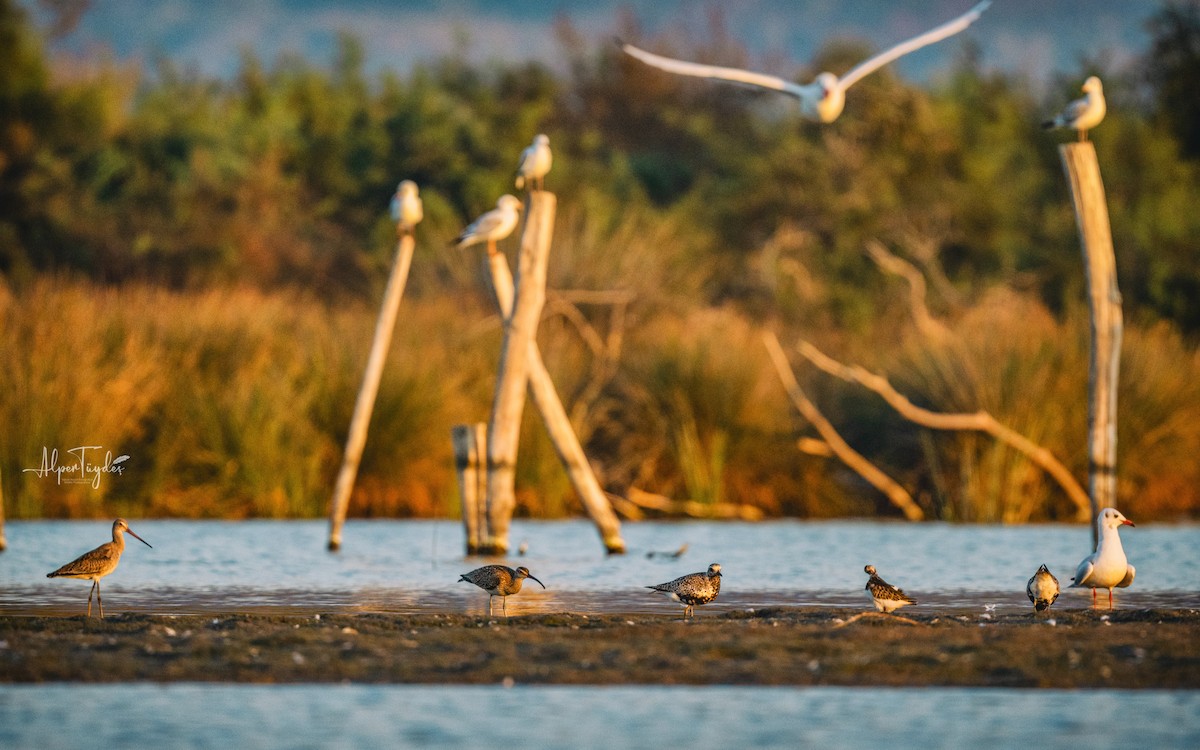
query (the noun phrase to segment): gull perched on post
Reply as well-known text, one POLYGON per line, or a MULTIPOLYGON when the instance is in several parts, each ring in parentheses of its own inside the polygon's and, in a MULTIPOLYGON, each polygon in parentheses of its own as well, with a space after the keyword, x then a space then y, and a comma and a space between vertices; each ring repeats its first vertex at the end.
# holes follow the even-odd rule
POLYGON ((809 85, 800 85, 776 76, 734 68, 700 64, 665 57, 648 52, 629 44, 622 44, 622 49, 628 54, 651 66, 676 74, 733 82, 773 90, 796 97, 800 100, 801 112, 805 117, 825 123, 833 122, 841 113, 844 107, 846 90, 860 79, 897 58, 961 32, 977 19, 990 4, 992 0, 984 0, 962 15, 933 29, 899 44, 861 63, 840 78, 829 72, 822 72, 809 85))
POLYGON ((1106 115, 1106 102, 1101 81, 1097 76, 1089 76, 1082 86, 1085 96, 1071 102, 1055 117, 1042 123, 1043 129, 1068 128, 1078 130, 1080 142, 1087 140, 1087 131, 1099 125, 1106 115))
POLYGON ((390 213, 392 220, 397 224, 397 234, 411 234, 416 226, 423 218, 423 205, 418 193, 418 188, 415 182, 408 180, 400 182, 390 202, 390 213))
POLYGON ((517 225, 522 204, 519 199, 511 195, 505 194, 498 199, 496 208, 483 214, 465 228, 452 244, 461 249, 473 244, 486 242, 489 254, 496 252, 495 243, 509 236, 517 225))
POLYGON ((544 179, 550 170, 552 163, 552 154, 549 144, 548 136, 544 134, 537 134, 531 144, 522 153, 516 174, 515 185, 516 189, 524 189, 528 184, 531 190, 544 190, 544 179))
POLYGON ((1136 526, 1115 508, 1105 508, 1097 517, 1096 522, 1099 533, 1099 540, 1096 551, 1081 561, 1073 578, 1070 588, 1091 587, 1093 595, 1093 605, 1096 604, 1096 588, 1108 588, 1110 610, 1113 606, 1112 589, 1116 587, 1127 587, 1133 582, 1135 575, 1135 567, 1129 564, 1123 549, 1118 530, 1121 525, 1136 526))

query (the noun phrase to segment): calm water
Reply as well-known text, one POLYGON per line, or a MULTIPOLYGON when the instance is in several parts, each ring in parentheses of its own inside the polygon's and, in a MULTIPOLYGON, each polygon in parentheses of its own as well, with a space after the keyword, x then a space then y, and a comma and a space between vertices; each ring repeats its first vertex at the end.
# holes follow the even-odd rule
MULTIPOLYGON (((673 605, 641 588, 720 562, 724 573, 722 597, 706 611, 769 605, 862 605, 863 564, 875 564, 883 577, 928 604, 1027 608, 1024 583, 1044 561, 1065 585, 1091 545, 1086 527, 1053 525, 1014 527, 860 522, 644 523, 624 525, 627 555, 606 557, 592 525, 581 521, 516 523, 512 543, 527 542, 529 553, 505 561, 528 566, 547 586, 547 592, 530 583, 510 604, 510 613, 556 611, 599 612, 670 612, 673 605), (681 559, 647 558, 646 552, 675 550, 686 543, 689 549, 681 559)), ((487 597, 466 583, 456 583, 458 575, 486 561, 462 557, 462 526, 450 521, 360 521, 347 524, 342 553, 325 552, 327 525, 324 521, 246 522, 132 521, 132 528, 154 546, 153 550, 130 538, 119 569, 102 583, 107 611, 171 614, 242 611, 331 612, 486 612, 487 597)), ((10 522, 8 551, 0 555, 0 612, 11 614, 77 613, 85 604, 90 582, 45 578, 45 574, 109 538, 111 522, 10 522)), ((1138 575, 1132 588, 1117 592, 1119 605, 1200 608, 1200 590, 1194 572, 1200 564, 1200 525, 1143 525, 1122 530, 1122 540, 1138 575)), ((1066 591, 1056 607, 1081 607, 1090 604, 1088 592, 1066 591)))
POLYGON ((0 746, 14 750, 98 747, 185 748, 397 748, 401 747, 608 748, 620 747, 703 748, 1062 748, 1095 750, 1135 746, 1143 749, 1200 747, 1200 692, 1052 691, 961 689, 568 687, 240 686, 180 684, 176 685, 24 686, 0 688, 0 746))

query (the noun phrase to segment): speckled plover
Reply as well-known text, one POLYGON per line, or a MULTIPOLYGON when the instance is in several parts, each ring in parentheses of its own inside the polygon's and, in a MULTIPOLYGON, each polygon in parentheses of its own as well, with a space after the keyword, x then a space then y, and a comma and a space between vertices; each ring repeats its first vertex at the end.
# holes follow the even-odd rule
POLYGON ((877 575, 875 567, 871 565, 866 565, 863 570, 869 575, 869 579, 865 586, 865 590, 873 602, 877 610, 881 612, 890 613, 903 606, 918 603, 900 589, 887 583, 877 575))
POLYGON ((646 587, 652 590, 663 594, 675 601, 682 603, 685 607, 683 615, 685 619, 694 612, 694 606, 712 602, 719 594, 722 574, 720 564, 714 563, 709 565, 706 572, 695 573, 683 576, 668 582, 646 587))
POLYGON ((1034 606, 1035 611, 1039 612, 1047 610, 1055 602, 1059 595, 1060 589, 1058 580, 1048 569, 1046 565, 1042 564, 1037 571, 1028 581, 1026 589, 1027 595, 1034 606))

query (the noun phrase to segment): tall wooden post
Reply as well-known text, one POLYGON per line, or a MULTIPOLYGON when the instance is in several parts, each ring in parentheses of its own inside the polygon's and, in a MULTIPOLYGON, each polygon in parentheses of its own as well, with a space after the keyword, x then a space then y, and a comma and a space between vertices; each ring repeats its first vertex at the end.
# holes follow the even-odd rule
POLYGON ((509 546, 509 530, 515 503, 515 471, 521 419, 524 407, 528 373, 528 350, 535 345, 534 339, 545 299, 545 283, 549 251, 556 209, 556 196, 543 191, 535 191, 528 195, 525 223, 521 238, 512 314, 506 318, 493 403, 488 430, 487 534, 481 550, 489 554, 505 554, 509 546))
MULTIPOLYGON (((1094 145, 1089 141, 1060 145, 1060 155, 1071 190, 1087 275, 1091 321, 1091 350, 1089 380, 1089 486, 1093 517, 1103 508, 1116 506, 1117 390, 1123 323, 1120 293, 1117 284, 1114 253, 1104 190, 1094 145)), ((1093 543, 1098 534, 1093 523, 1093 543)))
POLYGON ((408 276, 416 239, 411 232, 403 232, 399 238, 394 263, 387 285, 366 368, 353 413, 343 459, 330 505, 330 533, 327 548, 333 552, 340 549, 347 508, 366 440, 369 422, 377 394, 396 319, 408 276))
MULTIPOLYGON (((608 554, 623 554, 625 549, 620 529, 620 522, 589 463, 555 387, 535 340, 527 350, 529 390, 535 405, 542 417, 553 445, 584 508, 597 527, 608 554)), ((513 279, 505 256, 499 252, 489 253, 488 268, 494 294, 501 317, 506 319, 511 315, 513 307, 513 279)))
POLYGON ((2 474, 0 474, 0 552, 4 551, 7 546, 4 527, 5 527, 5 520, 4 497, 2 474))
POLYGON ((480 553, 482 536, 486 528, 485 504, 486 500, 486 463, 487 423, 476 423, 469 425, 463 424, 452 426, 452 438, 462 506, 462 518, 467 541, 467 555, 480 553))

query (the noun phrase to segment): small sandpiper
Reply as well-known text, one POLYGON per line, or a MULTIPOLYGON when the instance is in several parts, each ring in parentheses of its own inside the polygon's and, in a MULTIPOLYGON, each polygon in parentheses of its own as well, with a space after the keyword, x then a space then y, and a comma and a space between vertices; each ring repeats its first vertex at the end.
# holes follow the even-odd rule
POLYGON ((1035 612, 1041 612, 1046 610, 1055 602, 1059 595, 1060 589, 1058 580, 1048 569, 1046 565, 1042 564, 1037 571, 1028 581, 1026 589, 1027 595, 1034 606, 1035 612))
POLYGON ((902 590, 886 582, 877 575, 875 566, 866 565, 863 570, 870 576, 865 589, 878 611, 886 613, 891 613, 902 606, 918 603, 906 594, 902 590))
POLYGON ((502 565, 494 564, 481 567, 461 575, 459 581, 465 581, 476 585, 489 593, 489 617, 492 613, 493 597, 498 596, 502 597, 502 612, 507 618, 506 605, 507 596, 515 594, 521 590, 523 579, 528 578, 537 582, 545 589, 544 585, 540 580, 533 576, 527 568, 523 566, 513 569, 502 565))
POLYGON ((702 605, 712 602, 719 595, 721 580, 721 565, 714 563, 708 566, 707 571, 686 575, 665 583, 645 587, 668 596, 672 600, 682 603, 685 607, 683 615, 684 619, 693 614, 695 605, 702 605))

